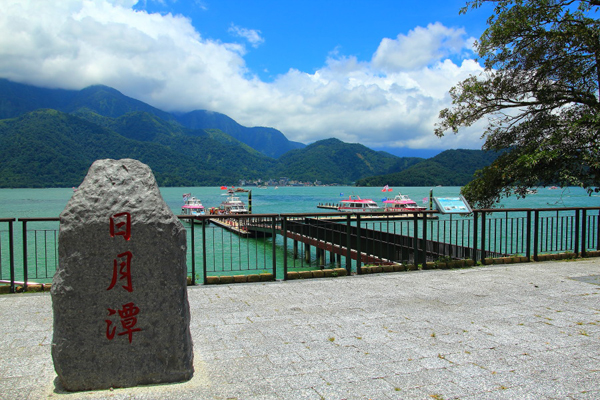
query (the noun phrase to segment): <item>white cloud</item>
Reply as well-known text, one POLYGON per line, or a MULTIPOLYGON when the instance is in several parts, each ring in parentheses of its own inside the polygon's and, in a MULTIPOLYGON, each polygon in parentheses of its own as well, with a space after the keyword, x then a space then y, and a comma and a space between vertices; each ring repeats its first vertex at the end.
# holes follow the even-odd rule
POLYGON ((261 31, 252 29, 243 28, 232 24, 228 30, 232 35, 246 39, 253 47, 257 47, 264 42, 264 39, 261 35, 261 31))
POLYGON ((424 67, 451 55, 460 54, 463 49, 472 47, 472 43, 464 39, 466 32, 462 29, 448 28, 437 22, 425 27, 417 27, 409 32, 408 35, 399 34, 396 39, 383 38, 373 58, 373 65, 387 72, 396 72, 424 67))
MULTIPOLYGON (((306 143, 330 137, 374 147, 449 148, 480 148, 480 129, 473 127, 456 136, 452 135, 439 139, 434 136, 433 129, 439 110, 450 105, 448 90, 459 81, 482 70, 479 64, 468 59, 459 63, 449 58, 460 59, 469 52, 472 41, 463 30, 447 28, 438 23, 416 28, 394 39, 383 39, 371 60, 365 61, 333 54, 312 74, 293 69, 269 83, 261 81, 248 70, 244 61, 245 49, 242 45, 204 39, 187 18, 171 14, 161 15, 132 10, 133 0, 87 0, 36 1, 5 0, 0 18, 0 77, 43 86, 78 89, 94 84, 105 84, 166 111, 189 111, 195 109, 206 109, 225 113, 245 126, 270 126, 281 130, 289 139, 306 143)), ((245 37, 250 43, 258 45, 264 40, 259 31, 232 26, 232 33, 245 37)))

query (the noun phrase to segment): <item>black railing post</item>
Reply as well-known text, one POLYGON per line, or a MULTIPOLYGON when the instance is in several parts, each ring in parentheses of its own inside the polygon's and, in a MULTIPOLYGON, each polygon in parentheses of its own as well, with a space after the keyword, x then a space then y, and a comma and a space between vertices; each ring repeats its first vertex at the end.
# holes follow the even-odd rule
POLYGON ((346 270, 348 275, 351 275, 352 270, 351 257, 351 218, 350 214, 347 214, 346 219, 346 270))
POLYGON ((281 231, 283 238, 283 280, 287 280, 288 267, 287 256, 287 234, 288 236, 287 227, 287 217, 283 216, 282 215, 281 226, 281 231))
POLYGON ((482 219, 481 228, 481 257, 484 264, 485 264, 486 254, 486 249, 485 251, 486 245, 486 217, 486 213, 482 211, 481 215, 482 219))
POLYGON ((10 286, 10 290, 9 288, 10 293, 15 293, 15 277, 14 254, 14 246, 13 227, 13 223, 14 219, 8 221, 9 225, 9 251, 10 279, 11 279, 10 286))
POLYGON ((277 271, 276 273, 277 268, 276 247, 276 240, 277 236, 276 231, 276 217, 272 215, 271 219, 272 231, 272 263, 273 279, 276 280, 277 278, 277 271))
POLYGON ((581 246, 581 255, 582 257, 586 257, 587 237, 587 210, 583 209, 582 210, 582 216, 581 241, 582 245, 581 246))
POLYGON ((357 274, 361 274, 361 266, 362 262, 361 245, 362 238, 361 229, 361 221, 360 214, 356 214, 357 230, 357 239, 356 243, 357 243, 356 247, 357 257, 357 274))
MULTIPOLYGON (((203 266, 203 284, 207 285, 207 260, 206 239, 206 223, 202 223, 202 244, 203 266)), ((214 240, 214 235, 213 237, 213 242, 214 240)))
POLYGON ((476 264, 477 266, 478 238, 478 211, 474 211, 473 214, 473 251, 472 258, 475 266, 476 264))
POLYGON ((190 218, 191 224, 191 247, 192 245, 191 254, 191 264, 192 269, 191 274, 191 285, 195 285, 195 278, 196 280, 195 273, 195 231, 194 227, 195 223, 195 218, 190 218))
POLYGON ((575 213, 575 225, 574 232, 575 236, 574 241, 575 239, 574 246, 574 252, 576 257, 577 257, 579 253, 579 249, 580 231, 579 233, 580 227, 580 219, 579 221, 580 215, 580 210, 576 208, 575 213))
POLYGON ((423 226, 423 239, 422 243, 423 257, 423 263, 427 263, 427 213, 423 211, 423 216, 422 220, 423 226))
POLYGON ((597 241, 596 246, 596 250, 600 250, 600 210, 598 210, 597 221, 596 223, 597 227, 596 237, 597 241))
POLYGON ((528 210, 526 216, 526 256, 529 263, 531 260, 531 238, 532 240, 531 233, 531 210, 528 210))
POLYGON ((413 213, 413 255, 414 265, 417 266, 419 265, 419 259, 418 238, 418 217, 417 213, 413 213))
POLYGON ((23 268, 24 280, 23 291, 26 291, 27 287, 28 277, 28 265, 27 242, 27 221, 23 219, 22 223, 23 247, 23 268))
POLYGON ((539 223, 539 210, 536 209, 534 212, 534 219, 533 230, 534 228, 533 237, 533 257, 534 261, 538 261, 538 247, 539 223))

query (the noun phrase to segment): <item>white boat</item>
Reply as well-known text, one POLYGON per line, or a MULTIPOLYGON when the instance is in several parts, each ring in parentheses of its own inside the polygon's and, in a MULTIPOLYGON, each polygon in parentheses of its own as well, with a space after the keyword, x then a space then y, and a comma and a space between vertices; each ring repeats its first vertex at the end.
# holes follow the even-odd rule
POLYGON ((426 210, 426 207, 420 206, 413 200, 406 195, 401 195, 403 194, 399 193, 392 199, 384 200, 383 202, 386 211, 419 211, 426 210))
POLYGON ((234 196, 233 191, 229 191, 229 195, 226 200, 221 203, 220 208, 220 213, 231 214, 247 214, 248 211, 244 202, 239 199, 241 198, 234 196))
POLYGON ((338 207, 338 211, 343 212, 378 212, 383 211, 383 208, 379 206, 376 202, 371 199, 362 199, 356 195, 350 195, 348 199, 340 201, 340 206, 338 207))
POLYGON ((186 194, 183 198, 184 200, 184 204, 182 207, 181 214, 184 215, 194 216, 199 215, 204 215, 205 211, 204 207, 199 199, 195 197, 190 194, 186 194))

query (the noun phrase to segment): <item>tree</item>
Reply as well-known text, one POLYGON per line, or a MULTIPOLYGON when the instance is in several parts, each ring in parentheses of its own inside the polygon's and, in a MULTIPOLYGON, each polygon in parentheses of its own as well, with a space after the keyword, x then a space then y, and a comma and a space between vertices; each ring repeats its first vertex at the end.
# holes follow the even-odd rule
POLYGON ((600 187, 600 105, 599 100, 600 68, 600 25, 597 17, 600 1, 580 0, 477 0, 467 2, 461 14, 491 2, 494 6, 494 13, 487 21, 488 27, 476 44, 477 51, 484 63, 485 71, 479 76, 471 76, 451 89, 452 108, 441 110, 435 132, 440 138, 448 129, 457 134, 459 127, 470 126, 481 119, 488 118, 483 149, 497 151, 502 154, 489 166, 477 172, 473 180, 461 190, 466 198, 478 207, 487 208, 513 193, 523 198, 531 187, 552 185, 585 187, 590 193, 600 187))

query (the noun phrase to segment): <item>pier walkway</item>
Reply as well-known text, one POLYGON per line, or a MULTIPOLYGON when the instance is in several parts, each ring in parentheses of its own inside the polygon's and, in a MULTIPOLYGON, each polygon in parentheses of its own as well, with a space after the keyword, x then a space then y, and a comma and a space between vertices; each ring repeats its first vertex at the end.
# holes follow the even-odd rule
MULTIPOLYGON (((360 228, 350 225, 350 221, 365 220, 370 219, 379 221, 394 220, 405 217, 401 215, 381 216, 377 214, 366 216, 349 215, 342 217, 328 217, 320 219, 310 217, 286 220, 285 226, 280 222, 274 226, 263 223, 250 223, 244 226, 244 230, 239 230, 235 222, 231 225, 222 224, 218 225, 241 236, 271 235, 275 233, 304 244, 349 259, 356 260, 360 257, 361 261, 367 263, 413 262, 417 259, 421 264, 427 259, 436 259, 445 255, 450 255, 456 258, 472 258, 476 250, 471 247, 431 240, 426 240, 412 236, 381 231, 376 229, 369 229, 364 226, 360 228)), ((500 257, 506 254, 485 251, 480 253, 479 260, 490 256, 500 257)), ((293 251, 297 251, 296 244, 293 251)), ((415 221, 414 217, 410 218, 415 221)))
POLYGON ((77 393, 65 393, 56 382, 50 352, 52 336, 52 305, 49 293, 0 295, 0 399, 287 399, 463 399, 600 399, 600 259, 569 261, 499 265, 453 270, 436 270, 262 283, 198 286, 189 288, 195 372, 193 379, 184 383, 77 393))

